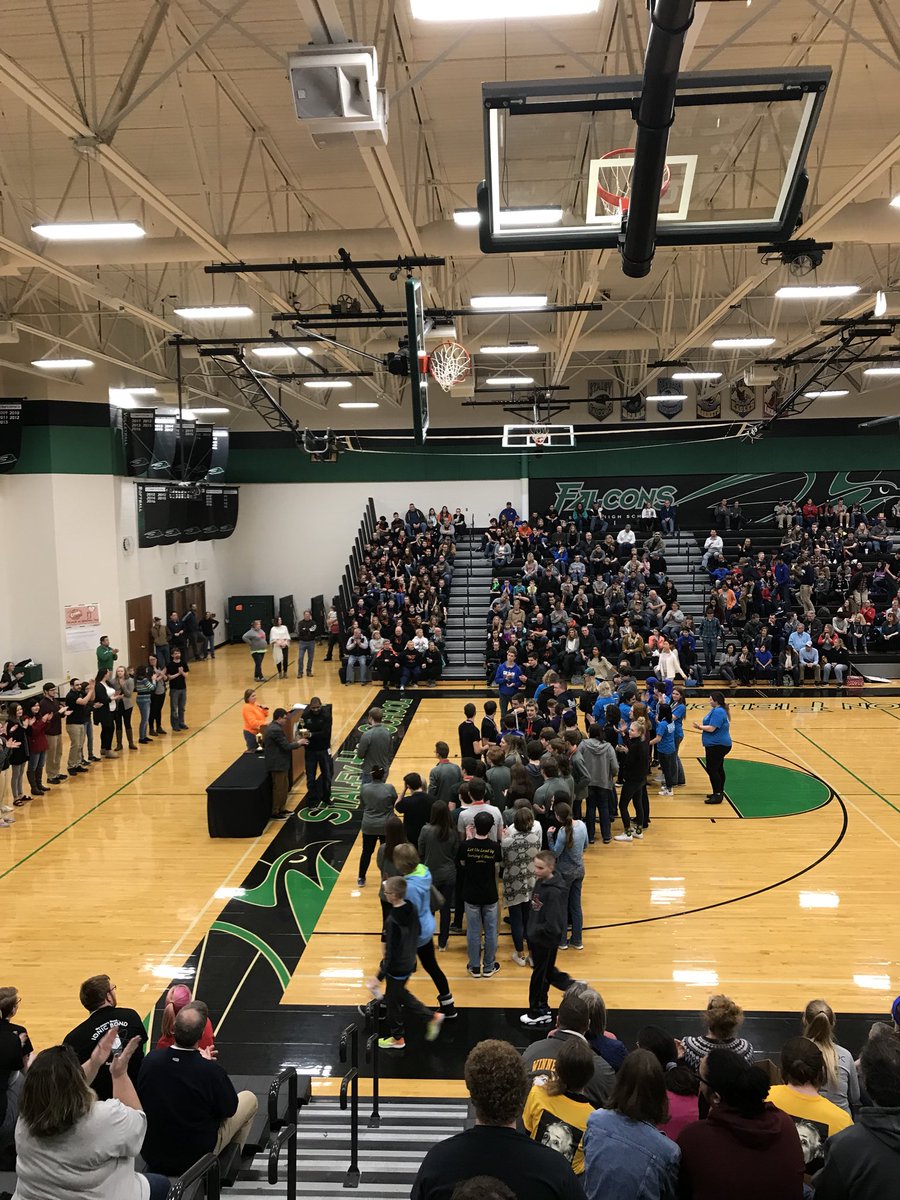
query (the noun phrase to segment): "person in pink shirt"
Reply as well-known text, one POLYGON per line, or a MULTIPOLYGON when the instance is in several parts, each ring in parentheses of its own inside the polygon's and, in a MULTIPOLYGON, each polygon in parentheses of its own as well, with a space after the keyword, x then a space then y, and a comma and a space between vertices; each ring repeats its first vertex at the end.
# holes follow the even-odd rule
POLYGON ((685 1126, 699 1119, 698 1105, 699 1081, 695 1073, 678 1058, 676 1043, 673 1037, 661 1028, 650 1025, 639 1030, 637 1042, 639 1048, 649 1051, 657 1058, 663 1068, 669 1107, 669 1119, 656 1127, 674 1141, 685 1126))

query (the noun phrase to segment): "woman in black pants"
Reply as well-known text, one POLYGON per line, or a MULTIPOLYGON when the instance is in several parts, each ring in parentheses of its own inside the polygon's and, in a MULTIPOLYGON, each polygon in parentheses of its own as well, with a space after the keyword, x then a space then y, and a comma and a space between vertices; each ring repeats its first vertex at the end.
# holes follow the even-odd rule
POLYGON ((93 713, 94 724, 99 725, 101 733, 101 757, 116 757, 116 752, 112 750, 112 745, 115 727, 116 694, 112 683, 110 670, 104 668, 98 672, 95 681, 93 713))
POLYGON ((620 797, 620 815, 624 825, 623 833, 615 836, 615 841, 626 842, 642 839, 646 815, 644 805, 644 791, 649 772, 650 752, 645 736, 645 725, 643 720, 635 720, 629 727, 627 745, 617 748, 619 753, 623 755, 621 772, 622 782, 620 797), (633 802, 636 815, 633 822, 629 816, 629 805, 633 802))
POLYGON ((710 697, 711 708, 701 723, 695 723, 694 728, 701 732, 705 756, 705 768, 710 780, 712 790, 704 803, 710 804, 718 804, 723 802, 726 778, 723 761, 733 745, 730 733, 730 719, 728 705, 723 697, 714 692, 710 697))
POLYGON ((148 674, 155 684, 151 699, 149 721, 149 734, 154 735, 161 735, 167 732, 161 725, 161 717, 165 701, 167 678, 167 674, 164 667, 160 665, 156 656, 151 654, 148 658, 148 674))
POLYGON ((437 800, 432 805, 429 822, 421 830, 418 840, 418 851, 421 861, 429 868, 435 886, 444 898, 439 912, 438 949, 442 951, 446 950, 449 936, 456 878, 456 862, 459 843, 459 836, 445 801, 437 800))

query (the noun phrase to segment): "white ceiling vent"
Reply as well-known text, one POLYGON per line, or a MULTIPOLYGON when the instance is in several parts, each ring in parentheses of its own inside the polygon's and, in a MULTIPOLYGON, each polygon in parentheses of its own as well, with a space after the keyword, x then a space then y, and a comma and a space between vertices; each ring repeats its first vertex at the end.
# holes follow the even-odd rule
POLYGON ((377 132, 387 143, 387 101, 385 92, 377 87, 378 73, 377 53, 374 47, 348 44, 340 46, 307 47, 291 55, 288 64, 295 112, 314 137, 336 133, 377 132))

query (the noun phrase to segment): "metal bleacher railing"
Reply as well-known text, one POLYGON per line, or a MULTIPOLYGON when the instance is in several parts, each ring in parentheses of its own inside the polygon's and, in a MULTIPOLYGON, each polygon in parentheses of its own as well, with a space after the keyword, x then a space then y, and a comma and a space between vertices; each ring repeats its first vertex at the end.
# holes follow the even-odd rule
POLYGON ((364 558, 366 545, 371 542, 375 530, 376 518, 374 500, 370 497, 367 502, 350 554, 338 591, 340 596, 342 613, 349 609, 354 585, 364 558))

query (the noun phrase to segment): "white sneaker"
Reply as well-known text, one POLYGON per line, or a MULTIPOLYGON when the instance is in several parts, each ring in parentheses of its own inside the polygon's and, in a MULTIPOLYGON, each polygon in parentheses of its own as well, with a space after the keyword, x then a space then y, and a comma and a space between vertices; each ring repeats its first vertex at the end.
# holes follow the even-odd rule
POLYGON ((8 805, 2 805, 0 808, 0 813, 9 813, 13 812, 13 807, 8 805))
POLYGON ((528 960, 526 956, 514 951, 511 957, 513 962, 520 967, 524 967, 528 966, 528 960))
POLYGON ((664 787, 659 790, 658 795, 661 796, 671 796, 674 794, 673 791, 664 787))
POLYGON ((632 836, 630 832, 626 832, 621 834, 615 835, 613 840, 619 842, 632 842, 632 836))

